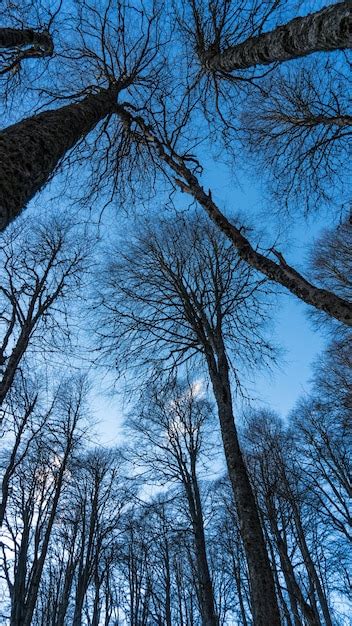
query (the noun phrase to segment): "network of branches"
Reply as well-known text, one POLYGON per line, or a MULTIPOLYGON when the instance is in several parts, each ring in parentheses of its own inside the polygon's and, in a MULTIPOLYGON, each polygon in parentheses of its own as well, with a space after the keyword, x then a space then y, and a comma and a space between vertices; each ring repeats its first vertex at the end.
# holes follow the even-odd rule
POLYGON ((349 98, 351 1, 252 0, 2 0, 0 16, 0 394, 0 626, 348 626, 352 607, 350 562, 351 526, 351 401, 352 250, 349 190, 352 119, 349 98), (270 389, 277 376, 289 390, 305 387, 282 416, 274 410, 283 397, 267 401, 260 380, 270 389), (284 352, 299 344, 312 379, 287 367, 284 352), (275 326, 280 315, 289 321, 290 341, 275 326), (323 347, 319 355, 309 350, 314 334, 323 347))

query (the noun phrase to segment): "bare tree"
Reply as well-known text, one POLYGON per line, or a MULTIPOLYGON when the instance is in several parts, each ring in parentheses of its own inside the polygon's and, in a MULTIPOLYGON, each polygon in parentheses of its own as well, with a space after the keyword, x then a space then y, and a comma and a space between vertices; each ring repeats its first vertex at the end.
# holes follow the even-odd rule
POLYGON ((72 223, 63 224, 57 219, 40 220, 34 225, 30 222, 24 225, 17 225, 6 233, 2 239, 1 259, 3 263, 3 278, 0 288, 1 309, 0 318, 1 338, 0 361, 1 370, 0 389, 0 405, 4 402, 23 359, 29 348, 36 346, 38 351, 51 343, 51 348, 59 347, 60 341, 65 339, 68 332, 65 316, 67 316, 69 303, 73 303, 72 298, 77 298, 82 274, 88 260, 88 241, 81 237, 72 223))
POLYGON ((180 132, 173 132, 169 138, 166 119, 164 126, 161 130, 146 123, 142 117, 131 112, 134 108, 125 103, 124 107, 118 104, 118 111, 129 133, 137 144, 144 145, 151 155, 157 158, 157 162, 162 165, 167 176, 171 175, 175 186, 192 197, 203 208, 210 218, 222 231, 234 245, 241 259, 273 281, 282 285, 303 301, 327 313, 350 327, 352 323, 352 306, 349 301, 342 298, 332 292, 317 287, 311 283, 294 268, 288 264, 282 254, 272 246, 269 250, 279 262, 273 260, 253 247, 244 233, 245 228, 237 225, 223 214, 214 201, 210 189, 207 193, 198 180, 197 173, 202 170, 200 163, 191 154, 178 154, 176 145, 180 132))
POLYGON ((30 453, 31 447, 42 431, 46 428, 53 408, 53 402, 49 402, 48 406, 44 406, 39 400, 40 386, 38 382, 31 377, 28 370, 19 373, 8 395, 6 403, 0 411, 0 435, 3 440, 3 446, 1 462, 1 491, 0 514, 0 528, 4 521, 7 505, 11 491, 11 485, 12 479, 18 467, 22 465, 26 456, 30 453))
POLYGON ((216 613, 213 589, 207 555, 202 503, 198 475, 198 466, 204 445, 206 422, 212 412, 208 403, 196 397, 197 384, 188 386, 177 384, 164 391, 156 388, 143 398, 144 406, 127 424, 137 436, 139 442, 134 448, 133 455, 143 467, 148 468, 152 477, 157 478, 160 473, 163 481, 176 481, 182 485, 187 501, 194 538, 197 576, 197 587, 203 626, 218 626, 219 622, 216 613))
POLYGON ((155 32, 159 12, 152 6, 149 14, 133 6, 107 0, 104 9, 95 7, 94 2, 78 2, 78 11, 74 13, 71 26, 76 38, 67 52, 65 48, 60 57, 60 77, 64 70, 65 86, 58 78, 59 86, 52 82, 42 86, 41 91, 48 98, 43 106, 47 106, 47 100, 61 104, 63 99, 71 102, 65 106, 50 109, 18 122, 4 130, 0 134, 0 230, 5 229, 11 221, 17 217, 32 198, 50 179, 65 156, 99 125, 93 147, 99 144, 99 136, 105 146, 104 171, 109 170, 111 159, 118 160, 118 152, 126 152, 125 142, 121 140, 120 126, 109 128, 110 121, 117 119, 114 115, 117 98, 123 91, 126 98, 133 96, 136 104, 145 100, 146 87, 151 84, 156 88, 158 62, 154 64, 159 46, 158 36, 155 32))
POLYGON ((124 253, 118 252, 121 259, 108 265, 106 284, 100 299, 100 334, 103 352, 111 354, 116 341, 117 367, 125 368, 128 363, 162 367, 171 370, 198 356, 207 367, 217 406, 227 466, 236 502, 250 575, 253 613, 255 624, 264 624, 269 614, 273 624, 280 623, 271 570, 253 493, 239 443, 234 416, 231 383, 231 371, 239 381, 239 363, 257 367, 272 355, 271 345, 264 338, 261 330, 266 317, 260 295, 263 288, 267 293, 268 287, 249 267, 245 267, 233 248, 215 227, 197 215, 189 222, 167 223, 156 231, 148 227, 124 253))
POLYGON ((244 148, 249 151, 251 158, 249 166, 260 172, 269 188, 281 215, 286 206, 296 217, 302 211, 305 215, 326 208, 340 212, 345 201, 349 175, 348 143, 352 130, 352 121, 346 88, 349 68, 342 60, 334 65, 329 61, 324 63, 319 59, 313 63, 300 65, 291 70, 277 71, 270 77, 260 82, 260 89, 253 89, 248 93, 239 121, 244 148))
POLYGON ((13 571, 5 551, 3 551, 5 572, 11 599, 11 626, 30 626, 37 601, 40 583, 62 492, 66 484, 70 463, 82 436, 81 428, 86 417, 84 410, 85 381, 81 379, 62 383, 56 402, 56 421, 48 432, 37 438, 31 449, 31 454, 26 456, 25 462, 17 470, 13 490, 12 502, 13 512, 9 507, 6 521, 8 544, 14 552, 13 571))
MULTIPOLYGON (((312 244, 310 255, 310 270, 313 280, 326 289, 331 289, 341 297, 347 300, 351 300, 352 296, 352 286, 351 282, 352 262, 351 250, 352 244, 352 231, 351 224, 346 220, 332 229, 326 229, 318 239, 312 244)), ((310 315, 315 324, 319 327, 323 327, 331 333, 332 337, 341 340, 342 342, 350 337, 350 329, 346 327, 336 324, 331 318, 317 311, 312 311, 310 315)))
POLYGON ((90 585, 94 582, 94 600, 91 618, 94 625, 98 626, 102 597, 102 586, 104 574, 103 561, 105 552, 108 552, 109 545, 113 545, 114 534, 119 524, 122 509, 125 504, 126 492, 122 485, 121 466, 121 456, 118 451, 102 451, 97 449, 87 453, 85 457, 80 460, 80 470, 77 475, 80 485, 79 493, 74 498, 79 501, 80 520, 78 561, 72 622, 73 626, 81 626, 82 622, 84 602, 90 585))

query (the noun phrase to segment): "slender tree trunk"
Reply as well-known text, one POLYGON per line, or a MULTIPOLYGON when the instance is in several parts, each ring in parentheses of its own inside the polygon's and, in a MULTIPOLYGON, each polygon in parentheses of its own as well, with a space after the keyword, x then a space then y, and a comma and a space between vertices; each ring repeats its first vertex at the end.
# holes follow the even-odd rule
POLYGON ((269 501, 267 502, 270 525, 274 535, 280 560, 282 570, 285 580, 292 610, 295 618, 295 626, 300 626, 301 622, 299 617, 297 603, 299 604, 307 626, 322 626, 319 617, 311 606, 306 601, 299 585, 296 580, 294 569, 288 554, 286 538, 282 538, 277 521, 277 512, 269 501))
POLYGON ((193 490, 187 488, 187 494, 191 515, 195 546, 197 569, 198 585, 200 600, 202 619, 202 626, 218 626, 219 622, 216 614, 213 590, 207 556, 204 528, 202 508, 199 490, 197 480, 193 476, 192 483, 193 490))
POLYGON ((11 221, 19 215, 26 205, 42 187, 46 184, 60 161, 65 155, 80 139, 88 134, 97 124, 101 120, 113 111, 117 93, 117 88, 101 89, 98 93, 89 95, 80 102, 68 105, 59 109, 47 111, 26 119, 6 129, 0 133, 0 231, 5 229, 11 221))
POLYGON ((300 548, 308 575, 309 575, 311 582, 316 591, 324 618, 326 626, 333 626, 333 625, 326 597, 317 572, 308 547, 303 527, 302 526, 300 515, 296 502, 291 499, 291 504, 293 512, 293 516, 297 533, 300 548))
POLYGON ((247 39, 237 45, 228 47, 223 52, 218 51, 214 54, 213 50, 199 51, 200 60, 206 69, 212 71, 229 72, 291 60, 317 52, 328 52, 333 50, 351 48, 349 25, 352 4, 349 0, 326 7, 319 11, 303 17, 298 17, 283 25, 279 26, 273 30, 247 39))
MULTIPOLYGON (((261 518, 262 526, 264 535, 270 556, 271 560, 273 574, 275 586, 279 603, 283 614, 283 617, 286 622, 286 626, 292 626, 292 621, 290 613, 282 590, 280 583, 278 569, 276 562, 274 547, 266 529, 265 524, 262 517, 261 518)), ((295 622, 295 626, 298 626, 296 623, 295 622)), ((299 626, 303 626, 300 624, 299 626)))
POLYGON ((95 589, 93 609, 93 613, 91 622, 91 626, 99 626, 100 616, 101 610, 100 597, 100 593, 101 581, 99 577, 98 568, 98 562, 96 565, 96 571, 94 577, 94 585, 95 589))
POLYGON ((231 555, 232 561, 232 568, 233 574, 236 584, 236 588, 239 602, 241 618, 242 622, 242 626, 248 626, 248 622, 246 612, 244 600, 243 596, 242 587, 243 583, 241 578, 240 565, 237 565, 234 553, 232 551, 231 555))
POLYGON ((72 622, 72 626, 81 626, 82 622, 82 618, 83 606, 90 580, 94 560, 94 566, 97 566, 97 560, 99 557, 98 551, 94 553, 94 541, 98 516, 99 485, 96 483, 93 495, 90 514, 87 546, 85 554, 85 545, 84 536, 82 532, 82 542, 80 560, 80 564, 77 577, 77 583, 75 600, 74 613, 72 622))
POLYGON ((327 126, 337 126, 341 128, 347 128, 352 126, 352 116, 345 114, 330 116, 324 115, 304 114, 300 116, 289 115, 284 112, 276 112, 273 114, 263 114, 263 119, 275 120, 281 123, 285 123, 294 126, 298 126, 308 128, 313 128, 320 125, 327 126))
MULTIPOLYGON (((319 310, 323 311, 348 326, 352 326, 352 303, 341 298, 332 292, 319 288, 312 284, 287 263, 282 254, 271 248, 272 253, 278 259, 278 263, 257 251, 243 234, 240 229, 230 222, 213 201, 211 193, 207 194, 199 184, 197 179, 186 167, 176 168, 184 175, 187 181, 186 185, 181 181, 177 179, 175 181, 183 191, 192 195, 205 210, 212 221, 216 224, 235 246, 241 259, 265 275, 272 281, 282 285, 301 300, 319 310)), ((176 169, 174 162, 171 168, 176 169)))
POLYGON ((171 599, 172 596, 171 581, 170 562, 169 545, 167 537, 166 536, 165 545, 165 556, 164 560, 165 568, 165 618, 166 626, 172 626, 172 622, 171 599))
MULTIPOLYGON (((63 588, 60 600, 58 604, 58 608, 57 615, 54 626, 64 626, 65 621, 65 617, 68 609, 70 597, 74 576, 76 570, 77 564, 77 560, 74 556, 73 558, 69 560, 65 573, 64 582, 63 588)), ((74 550, 74 544, 72 544, 70 549, 74 550)))
POLYGON ((52 531, 56 515, 63 484, 65 471, 67 466, 69 455, 71 451, 72 441, 72 435, 70 435, 58 475, 58 477, 50 513, 46 530, 45 532, 40 554, 34 565, 31 575, 30 583, 28 587, 26 600, 25 617, 20 626, 31 626, 38 595, 39 587, 46 558, 52 531))
POLYGON ((2 405, 12 385, 20 362, 28 347, 31 331, 32 333, 33 328, 31 324, 24 324, 22 328, 13 351, 8 359, 4 373, 0 382, 0 406, 2 405))
POLYGON ((225 455, 229 476, 233 491, 240 525, 240 530, 245 550, 249 573, 251 600, 254 626, 281 626, 281 620, 275 590, 275 584, 255 499, 238 439, 233 412, 230 382, 229 377, 229 368, 225 352, 221 350, 216 363, 215 359, 208 358, 209 370, 218 412, 225 455))
POLYGON ((272 248, 271 251, 278 261, 276 262, 259 252, 243 234, 241 229, 229 221, 214 202, 210 190, 207 194, 195 175, 186 165, 184 159, 173 152, 169 153, 167 148, 157 137, 141 117, 134 117, 124 108, 117 105, 116 109, 122 120, 129 124, 136 123, 142 131, 149 146, 154 146, 159 157, 176 175, 174 182, 182 191, 191 195, 203 208, 213 222, 217 225, 233 244, 237 250, 240 258, 266 276, 272 281, 282 285, 298 298, 317 309, 321 310, 348 326, 352 326, 352 303, 327 290, 317 287, 311 283, 292 267, 286 261, 281 253, 272 248))
POLYGON ((11 593, 11 609, 10 626, 23 626, 26 612, 26 607, 24 601, 26 594, 26 583, 28 556, 29 542, 31 523, 32 517, 26 504, 26 507, 24 513, 24 522, 18 558, 17 567, 15 573, 13 587, 11 593))

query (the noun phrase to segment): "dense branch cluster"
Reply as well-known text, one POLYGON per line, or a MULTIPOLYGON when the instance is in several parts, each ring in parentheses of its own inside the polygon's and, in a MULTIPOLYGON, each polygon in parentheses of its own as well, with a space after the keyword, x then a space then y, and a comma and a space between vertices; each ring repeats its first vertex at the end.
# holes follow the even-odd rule
POLYGON ((307 0, 176 0, 172 2, 127 0, 26 0, 18 3, 6 0, 0 8, 0 101, 3 117, 0 148, 0 623, 10 626, 347 626, 351 609, 349 559, 351 537, 351 410, 352 242, 348 198, 349 167, 348 148, 352 125, 348 92, 351 2, 311 3, 307 0), (282 369, 280 335, 275 339, 275 319, 285 297, 290 312, 298 301, 326 346, 312 366, 313 378, 288 415, 279 416, 254 393, 259 376, 282 369), (106 418, 102 393, 124 394, 120 435, 102 433, 99 421, 106 418), (265 211, 253 213, 249 201, 238 207, 221 182, 237 179, 248 193, 255 184, 265 211), (309 241, 307 259, 291 260, 296 253, 280 240, 284 225, 299 234, 299 250, 309 241), (309 243, 311 215, 325 228, 309 243))

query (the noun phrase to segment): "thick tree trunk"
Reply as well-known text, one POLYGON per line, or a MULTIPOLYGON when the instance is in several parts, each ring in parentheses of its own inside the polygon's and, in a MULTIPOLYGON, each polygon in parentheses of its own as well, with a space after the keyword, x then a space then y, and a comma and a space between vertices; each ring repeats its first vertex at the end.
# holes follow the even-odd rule
POLYGON ((51 35, 45 31, 40 32, 29 28, 26 29, 0 28, 0 48, 5 49, 17 48, 25 46, 32 46, 41 50, 41 56, 52 55, 54 48, 53 41, 51 35))
POLYGON ((275 590, 275 586, 257 506, 238 439, 233 412, 228 362, 224 350, 220 349, 217 359, 217 363, 208 356, 209 371, 217 406, 225 455, 229 476, 233 491, 240 525, 240 531, 244 546, 248 566, 254 626, 280 626, 281 622, 275 590))
POLYGON ((214 54, 211 50, 198 52, 202 63, 206 69, 211 71, 230 72, 280 62, 288 61, 317 52, 327 51, 350 48, 352 44, 349 27, 349 22, 351 14, 352 2, 349 0, 326 7, 319 11, 303 17, 298 17, 283 25, 279 26, 272 31, 251 37, 235 46, 231 46, 214 54))
POLYGON ((113 111, 117 93, 117 89, 101 89, 98 93, 87 96, 81 102, 65 106, 59 109, 47 111, 26 119, 6 129, 0 133, 0 231, 5 229, 11 221, 17 217, 26 205, 41 188, 46 184, 60 161, 65 155, 79 140, 90 132, 97 124, 101 120, 113 111))

